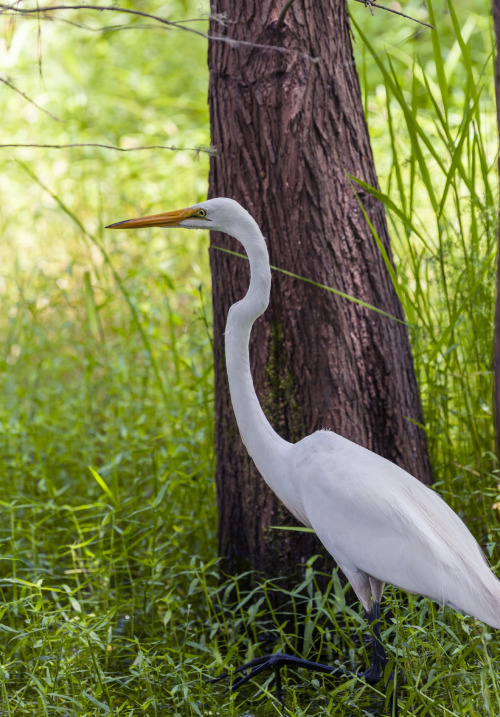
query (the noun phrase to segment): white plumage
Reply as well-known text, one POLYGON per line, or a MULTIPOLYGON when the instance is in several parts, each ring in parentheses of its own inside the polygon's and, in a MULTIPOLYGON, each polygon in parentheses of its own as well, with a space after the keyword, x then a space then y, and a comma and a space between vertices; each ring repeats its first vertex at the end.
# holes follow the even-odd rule
MULTIPOLYGON (((112 227, 173 226, 216 230, 227 233, 241 242, 250 260, 251 280, 247 295, 229 309, 225 337, 226 359, 231 398, 242 440, 263 478, 296 518, 313 529, 346 576, 370 618, 377 620, 384 583, 390 583, 409 592, 419 593, 477 618, 496 628, 500 627, 500 582, 489 569, 478 544, 463 522, 437 493, 391 462, 330 431, 319 431, 293 445, 278 436, 267 420, 258 401, 251 376, 248 348, 252 324, 268 307, 271 276, 265 240, 252 216, 232 199, 219 198, 203 202, 187 209, 119 223, 112 227)), ((376 680, 385 662, 385 654, 380 645, 375 645, 371 668, 365 676, 376 680)), ((380 639, 374 629, 376 641, 380 639)))
POLYGON ((369 593, 363 586, 367 584, 362 576, 369 576, 383 583, 389 583, 412 593, 418 593, 479 619, 494 627, 500 627, 500 582, 490 570, 478 544, 463 522, 437 493, 391 462, 333 433, 318 432, 295 445, 294 475, 300 475, 301 495, 304 516, 351 583, 364 607, 370 610, 369 593), (322 466, 329 465, 330 469, 326 472, 322 466), (335 506, 334 512, 329 510, 331 504, 335 506))

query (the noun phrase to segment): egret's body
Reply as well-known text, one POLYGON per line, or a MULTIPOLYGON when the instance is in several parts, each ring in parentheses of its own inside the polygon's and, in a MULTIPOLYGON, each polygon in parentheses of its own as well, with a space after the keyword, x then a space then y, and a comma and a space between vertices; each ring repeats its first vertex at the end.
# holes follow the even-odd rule
MULTIPOLYGON (((211 229, 227 233, 241 242, 249 258, 251 274, 250 286, 245 297, 230 308, 225 333, 226 363, 232 402, 242 440, 263 478, 295 517, 305 525, 312 527, 346 576, 370 618, 377 619, 384 583, 390 583, 409 592, 419 593, 477 618, 494 627, 500 627, 500 583, 488 567, 478 544, 463 522, 437 494, 393 463, 330 431, 318 431, 295 444, 288 443, 274 431, 263 412, 255 392, 250 369, 249 342, 252 324, 268 307, 271 282, 269 261, 265 240, 252 216, 233 200, 220 198, 203 202, 188 209, 117 223, 112 227, 171 226, 211 229)), ((377 678, 386 658, 382 649, 375 646, 370 677, 377 678)))

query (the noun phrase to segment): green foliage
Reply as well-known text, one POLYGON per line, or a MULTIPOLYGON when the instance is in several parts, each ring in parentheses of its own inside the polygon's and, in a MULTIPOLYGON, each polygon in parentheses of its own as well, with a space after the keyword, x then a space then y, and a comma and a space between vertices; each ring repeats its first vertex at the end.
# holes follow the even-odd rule
POLYGON ((400 47, 388 47, 383 54, 356 22, 357 30, 379 71, 378 86, 369 101, 368 123, 375 125, 376 147, 385 131, 387 149, 380 170, 381 191, 370 190, 385 202, 393 233, 393 246, 397 259, 399 275, 396 285, 412 330, 413 347, 433 464, 440 490, 455 509, 479 523, 476 534, 484 541, 488 532, 498 530, 491 510, 497 490, 494 474, 497 464, 492 407, 493 376, 492 369, 494 307, 497 237, 497 184, 496 155, 498 142, 494 101, 490 19, 489 12, 469 11, 461 22, 453 5, 448 3, 447 12, 434 19, 439 31, 432 34, 432 57, 405 51, 400 47), (464 495, 470 499, 465 509, 464 495))
MULTIPOLYGON (((277 705, 270 681, 255 681, 231 695, 223 683, 207 686, 205 679, 275 648, 355 669, 368 661, 362 636, 367 626, 335 574, 321 590, 311 560, 304 568, 304 582, 290 593, 271 581, 245 591, 240 580, 221 575, 216 561, 211 327, 206 237, 174 232, 104 232, 103 226, 124 218, 188 205, 206 195, 207 153, 150 149, 126 154, 93 147, 65 149, 0 149, 2 264, 0 270, 0 324, 4 349, 0 361, 0 710, 7 715, 293 715, 298 716, 391 714, 390 697, 354 677, 341 680, 289 671, 285 678, 286 708, 277 705)), ((374 17, 360 3, 351 8, 357 36, 356 50, 380 183, 392 231, 398 290, 409 321, 438 489, 469 524, 497 568, 497 462, 494 453, 491 369, 497 199, 495 108, 489 3, 479 0, 426 9, 413 1, 403 11, 426 19, 430 13, 439 30, 435 34, 376 9, 374 17)), ((64 144, 90 142, 128 147, 150 145, 209 146, 205 41, 177 30, 145 29, 146 20, 82 11, 58 15, 60 22, 4 18, 3 76, 59 122, 2 83, 0 143, 64 144), (123 31, 98 30, 123 23, 123 31)), ((497 715, 500 711, 497 674, 498 636, 483 625, 425 600, 387 589, 383 634, 390 644, 390 669, 396 677, 400 715, 497 715)), ((193 18, 209 10, 195 2, 171 0, 151 11, 174 20, 193 18)))

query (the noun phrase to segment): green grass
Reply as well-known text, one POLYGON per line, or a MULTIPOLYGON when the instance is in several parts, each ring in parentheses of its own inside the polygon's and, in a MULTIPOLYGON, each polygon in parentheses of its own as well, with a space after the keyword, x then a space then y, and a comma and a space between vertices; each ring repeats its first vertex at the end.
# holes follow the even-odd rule
MULTIPOLYGON (((188 205, 205 196, 208 164, 206 153, 157 151, 122 154, 95 148, 0 150, 1 233, 0 320, 4 349, 0 359, 0 711, 6 715, 225 715, 390 715, 387 695, 355 678, 335 679, 289 671, 285 679, 286 707, 282 709, 265 677, 231 695, 223 684, 207 685, 205 679, 275 648, 353 668, 367 663, 364 619, 335 574, 321 592, 312 558, 304 569, 304 582, 289 593, 272 580, 244 590, 245 581, 222 575, 216 558, 211 327, 207 238, 196 234, 104 232, 104 225, 135 215, 188 205)), ((397 287, 409 322, 437 486, 484 546, 498 575, 498 472, 492 418, 492 337, 497 216, 496 132, 489 3, 478 1, 434 8, 438 35, 353 3, 357 54, 382 195, 386 203, 398 272, 397 287)), ((2 122, 0 141, 49 143, 96 142, 126 146, 162 144, 190 147, 209 144, 205 44, 180 32, 148 30, 98 33, 64 24, 20 20, 5 27, 2 75, 62 121, 58 122, 4 85, 0 86, 2 122)), ((401 715, 499 715, 498 635, 482 624, 425 600, 388 588, 383 633, 388 642, 401 715)), ((208 8, 176 0, 152 10, 176 20, 197 16, 208 8)), ((70 20, 96 27, 111 23, 109 18, 72 13, 70 20)), ((428 11, 414 1, 403 10, 424 19, 428 11)))

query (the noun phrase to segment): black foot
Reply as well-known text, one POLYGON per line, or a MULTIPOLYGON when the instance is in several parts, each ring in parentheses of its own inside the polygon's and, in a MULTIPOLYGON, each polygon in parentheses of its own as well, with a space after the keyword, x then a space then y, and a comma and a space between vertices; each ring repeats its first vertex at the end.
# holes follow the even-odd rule
MULTIPOLYGON (((373 659, 373 653, 372 656, 372 662, 369 669, 363 672, 358 671, 357 676, 366 680, 370 684, 374 685, 384 678, 385 667, 387 662, 387 660, 384 653, 383 659, 373 659)), ((395 684, 390 697, 390 713, 392 717, 398 717, 399 713, 397 694, 397 688, 395 684)), ((394 679, 394 674, 391 672, 383 684, 383 688, 387 690, 389 685, 394 679)))
POLYGON ((231 689, 236 689, 265 670, 271 670, 275 672, 276 692, 279 702, 284 703, 280 669, 285 666, 302 667, 306 669, 336 676, 340 675, 351 676, 355 675, 364 679, 371 684, 378 683, 383 676, 387 662, 387 657, 381 640, 379 623, 380 619, 380 603, 374 603, 372 609, 367 612, 367 619, 372 628, 372 646, 371 663, 368 670, 356 673, 341 667, 335 667, 280 653, 257 658, 235 669, 233 673, 227 672, 215 678, 209 679, 211 683, 216 682, 232 674, 249 671, 233 683, 231 689))
POLYGON ((379 682, 382 676, 380 668, 378 664, 374 665, 372 664, 369 669, 361 672, 359 671, 357 672, 357 676, 364 679, 371 684, 375 684, 379 682))
POLYGON ((260 673, 266 670, 273 670, 275 675, 277 699, 284 705, 284 700, 282 687, 280 670, 283 666, 288 665, 295 667, 301 667, 313 671, 317 671, 332 675, 348 675, 353 674, 341 667, 334 667, 281 653, 275 653, 269 656, 259 657, 247 663, 236 668, 233 673, 227 672, 215 678, 208 680, 211 684, 231 675, 250 669, 250 672, 237 680, 232 684, 231 689, 236 689, 260 673))

